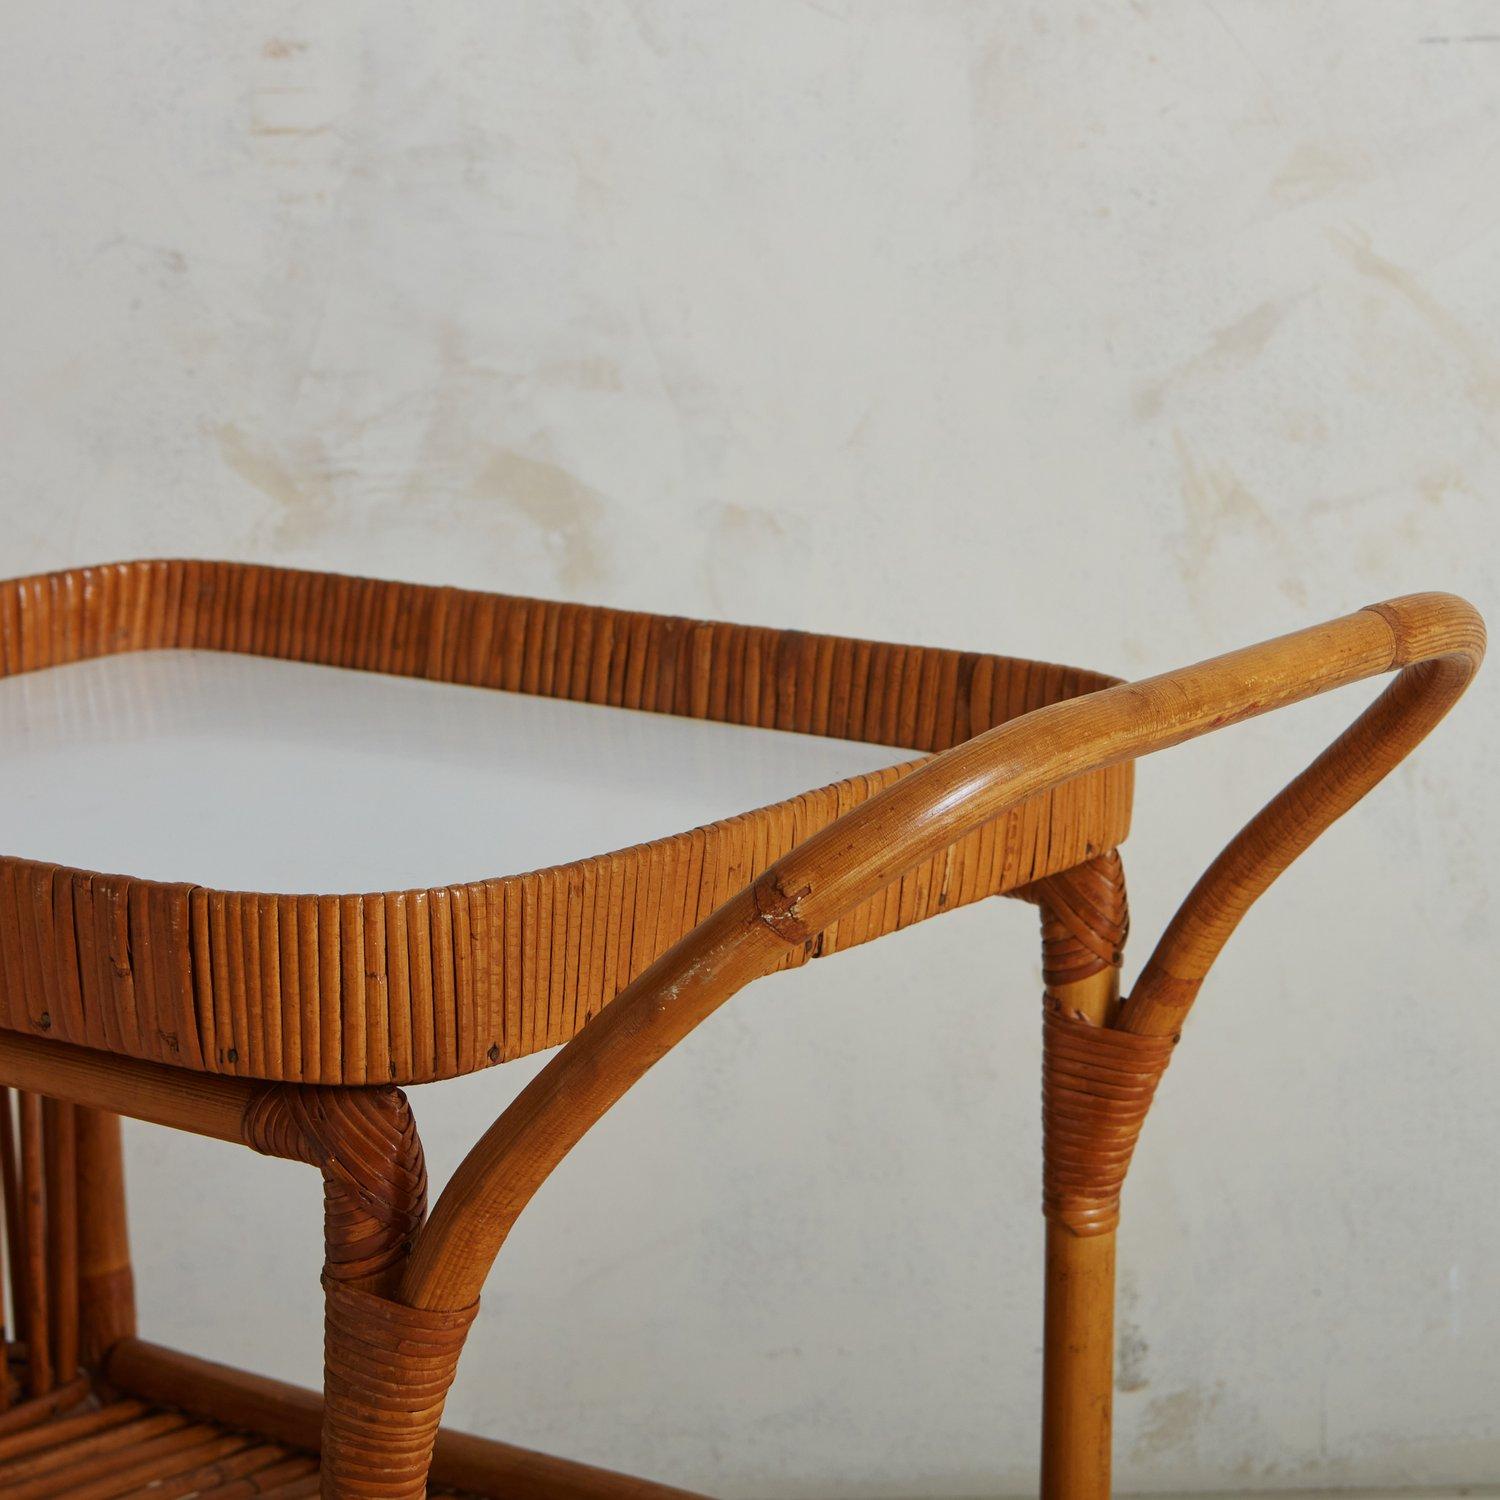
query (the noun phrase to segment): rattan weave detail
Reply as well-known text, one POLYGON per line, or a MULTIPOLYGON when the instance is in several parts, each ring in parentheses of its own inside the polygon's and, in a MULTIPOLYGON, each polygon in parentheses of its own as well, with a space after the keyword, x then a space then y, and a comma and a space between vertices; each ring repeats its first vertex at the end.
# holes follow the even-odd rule
MULTIPOLYGON (((228 892, 0 856, 0 1026, 211 1072, 313 1083, 419 1082, 459 1074, 565 1042, 660 954, 791 847, 904 775, 910 766, 850 778, 785 802, 625 850, 528 873, 420 890, 301 895, 228 892)), ((1113 682, 1100 674, 1006 658, 234 563, 160 561, 85 568, 0 583, 0 674, 15 674, 124 651, 165 648, 224 650, 887 744, 922 753, 941 751, 997 723, 1113 682)), ((1115 765, 1056 788, 970 835, 786 955, 788 965, 855 944, 1067 867, 1123 840, 1129 825, 1131 768, 1115 765)))

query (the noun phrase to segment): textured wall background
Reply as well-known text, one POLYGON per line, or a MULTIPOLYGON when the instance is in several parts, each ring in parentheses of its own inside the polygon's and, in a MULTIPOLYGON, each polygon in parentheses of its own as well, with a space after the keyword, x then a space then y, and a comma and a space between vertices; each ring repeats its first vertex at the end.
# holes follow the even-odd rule
MULTIPOLYGON (((1455 588, 1494 610, 1500 524, 1500 19, 1487 3, 776 3, 76 4, 12 8, 0 61, 3 570, 166 552, 256 558, 1051 657, 1138 675, 1416 587, 1455 588)), ((1031 913, 1011 904, 967 912, 754 991, 706 1027, 588 1141, 528 1215, 504 1258, 452 1407, 473 1428, 733 1495, 979 1495, 1031 1485, 1039 1362, 1035 950, 1031 913), (918 1046, 890 1018, 912 1006, 931 1019, 918 1046)), ((1208 988, 1132 1179, 1124 1240, 1118 1445, 1122 1488, 1471 1481, 1500 1476, 1495 951, 1495 668, 1432 744, 1267 898, 1208 988)), ((318 1370, 316 1186, 306 1171, 142 1129, 130 1137, 144 1311, 152 1335, 308 1381, 318 1370), (226 1262, 255 1269, 239 1305, 220 1299, 226 1262)), ((1144 765, 1132 849, 1138 960, 1197 869, 1245 814, 1353 712, 1358 691, 1144 765)), ((416 1097, 438 1175, 522 1081, 523 1067, 416 1097)))

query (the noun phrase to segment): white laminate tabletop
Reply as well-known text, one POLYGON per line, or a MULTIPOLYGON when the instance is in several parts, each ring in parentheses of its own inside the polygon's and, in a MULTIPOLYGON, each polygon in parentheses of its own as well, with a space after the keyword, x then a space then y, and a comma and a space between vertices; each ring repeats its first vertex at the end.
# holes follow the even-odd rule
POLYGON ((441 885, 518 872, 602 853, 753 809, 842 778, 912 759, 912 751, 340 669, 209 652, 164 651, 115 656, 0 680, 0 853, 100 871, 239 890, 338 893, 441 885))

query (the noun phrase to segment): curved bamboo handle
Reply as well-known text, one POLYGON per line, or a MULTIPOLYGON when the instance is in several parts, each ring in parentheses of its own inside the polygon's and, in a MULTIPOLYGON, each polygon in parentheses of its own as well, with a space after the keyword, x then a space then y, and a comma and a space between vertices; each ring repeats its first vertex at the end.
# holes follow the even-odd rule
POLYGON ((402 1298, 421 1308, 461 1308, 473 1303, 512 1224, 545 1178, 597 1119, 655 1062, 747 982, 776 968, 789 946, 801 944, 924 859, 1021 801, 1085 772, 1158 750, 1394 668, 1401 674, 1343 736, 1250 822, 1204 876, 1169 927, 1118 1022, 1130 1031, 1157 1034, 1177 1029, 1204 975, 1243 914, 1280 871, 1409 752, 1458 699, 1482 659, 1485 630, 1476 610, 1454 595, 1411 595, 1187 668, 1043 708, 996 727, 928 761, 879 796, 859 806, 797 846, 637 978, 531 1082, 472 1150, 445 1189, 412 1254, 402 1298))
POLYGON ((1167 1034, 1179 1028, 1204 978, 1242 917, 1266 889, 1327 827, 1365 795, 1414 749, 1464 691, 1484 656, 1485 634, 1482 619, 1466 602, 1444 594, 1422 594, 1396 599, 1360 612, 1379 615, 1389 624, 1396 650, 1390 666, 1402 668, 1398 677, 1344 734, 1249 821, 1201 877, 1168 926, 1137 981, 1117 1024, 1139 1034, 1167 1034))

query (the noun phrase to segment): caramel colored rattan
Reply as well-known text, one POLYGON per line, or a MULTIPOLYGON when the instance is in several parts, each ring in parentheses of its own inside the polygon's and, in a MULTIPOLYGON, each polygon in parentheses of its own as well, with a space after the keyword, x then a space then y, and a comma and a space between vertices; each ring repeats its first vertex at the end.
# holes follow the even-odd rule
POLYGON ((14 1308, 16 1323, 0 1341, 0 1495, 9 1500, 208 1500, 331 1495, 385 1500, 422 1495, 613 1500, 692 1500, 683 1492, 462 1434, 437 1432, 442 1403, 474 1312, 422 1312, 365 1288, 388 1286, 420 1218, 426 1183, 410 1113, 398 1091, 272 1087, 254 1096, 242 1122, 246 1141, 269 1153, 319 1165, 327 1186, 327 1304, 329 1364, 325 1398, 136 1340, 129 1268, 119 1216, 118 1119, 85 1107, 0 1087, 0 1166, 6 1239, 0 1305, 14 1308), (428 1463, 436 1446, 435 1480, 428 1486, 428 1463))
POLYGON ((1043 1122, 1043 1204, 1046 1215, 1081 1237, 1110 1233, 1119 1223, 1120 1195, 1139 1135, 1178 1037, 1142 1036, 1095 1022, 1050 998, 1045 1004, 1042 1076, 1043 1122))
POLYGON ((0 1364, 0 1491, 7 1495, 168 1496, 318 1493, 333 1500, 405 1500, 455 1492, 522 1500, 670 1500, 664 1487, 440 1430, 442 1407, 486 1277, 517 1218, 568 1151, 650 1067, 751 980, 985 895, 1009 891, 1039 905, 1043 929, 1046 1266, 1042 1466, 1043 1500, 1102 1500, 1109 1494, 1115 1234, 1122 1185, 1156 1087, 1202 983, 1236 926, 1282 870, 1410 753, 1462 694, 1483 656, 1483 624, 1461 599, 1416 594, 1133 685, 1025 663, 234 565, 159 562, 0 584, 0 647, 6 672, 154 645, 241 650, 851 737, 942 754, 656 843, 533 875, 425 891, 336 897, 244 896, 0 859, 0 1156, 13 1329, 0 1364), (308 1393, 141 1342, 135 1335, 117 1120, 108 1110, 242 1144, 319 1169, 325 1185, 326 1392, 308 1393), (1129 914, 1120 857, 1133 759, 1379 673, 1396 674, 1379 699, 1233 838, 1184 901, 1125 999, 1118 980, 1129 914), (567 1041, 472 1148, 426 1217, 426 1169, 408 1101, 387 1077, 428 1079, 567 1041))
MULTIPOLYGON (((768 807, 642 845, 542 870, 429 889, 312 895, 239 893, 0 857, 0 1026, 211 1072, 324 1084, 433 1081, 563 1043, 656 958, 794 845, 905 775, 910 765, 850 778, 768 807)), ((229 562, 159 561, 78 569, 0 583, 0 675, 35 671, 112 653, 163 648, 230 651, 940 752, 994 725, 1115 681, 1100 674, 979 653, 911 647, 229 562)), ((787 965, 853 945, 1078 863, 1126 836, 1132 772, 1122 764, 1045 792, 926 861, 783 956, 787 965)))

